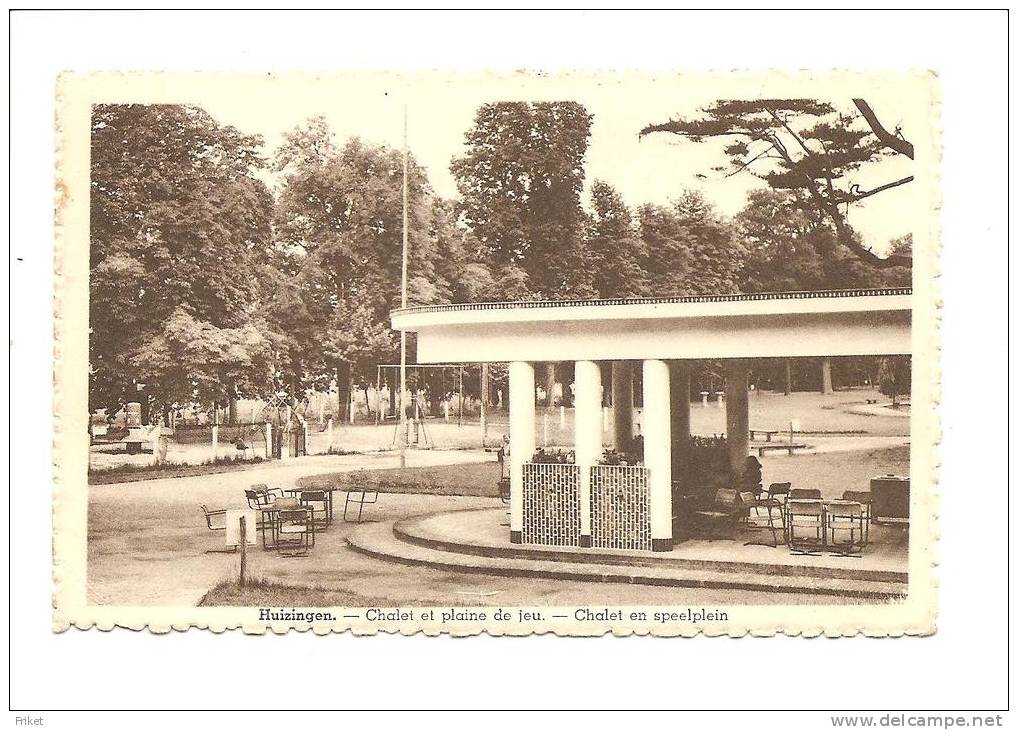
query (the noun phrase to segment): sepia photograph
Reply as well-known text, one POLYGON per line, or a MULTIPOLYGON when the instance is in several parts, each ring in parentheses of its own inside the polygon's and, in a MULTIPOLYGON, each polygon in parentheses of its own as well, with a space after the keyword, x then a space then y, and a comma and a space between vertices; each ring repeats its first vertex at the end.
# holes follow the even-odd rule
POLYGON ((481 629, 687 633, 773 626, 765 612, 755 622, 744 607, 837 607, 807 625, 830 631, 931 631, 936 609, 930 586, 932 289, 913 282, 937 257, 929 204, 936 177, 936 84, 929 74, 516 74, 176 75, 68 75, 60 80, 68 121, 87 106, 89 115, 64 133, 88 125, 88 339, 86 432, 66 435, 88 443, 84 612, 126 621, 133 610, 189 606, 173 623, 243 606, 245 627, 408 627, 460 633, 481 629))
POLYGON ((607 711, 680 710, 691 728, 1002 727, 1009 708, 1010 455, 1008 194, 1007 10, 139 10, 12 10, 9 14, 9 718, 16 727, 283 726, 353 711, 443 713, 442 728, 518 725, 520 712, 570 711, 569 721, 611 730, 623 720, 607 711))

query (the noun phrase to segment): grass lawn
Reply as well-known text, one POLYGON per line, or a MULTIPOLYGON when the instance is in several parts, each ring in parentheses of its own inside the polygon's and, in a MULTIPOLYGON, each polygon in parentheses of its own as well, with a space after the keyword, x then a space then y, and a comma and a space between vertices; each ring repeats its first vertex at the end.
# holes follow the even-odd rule
MULTIPOLYGON (((197 605, 203 607, 226 606, 259 607, 320 607, 359 606, 365 604, 364 595, 340 589, 314 586, 297 586, 259 579, 248 580, 246 587, 241 588, 238 583, 225 581, 218 584, 206 593, 197 605)), ((411 599, 399 604, 410 606, 427 606, 433 603, 417 601, 411 599)))
POLYGON ((141 465, 128 463, 105 469, 89 469, 88 476, 88 484, 110 484, 146 480, 195 476, 255 468, 264 463, 265 459, 258 457, 248 459, 226 457, 201 464, 151 464, 141 465))
POLYGON ((385 493, 401 493, 452 496, 469 496, 498 497, 497 483, 501 473, 499 463, 491 462, 405 468, 365 470, 325 474, 299 478, 296 483, 302 487, 309 487, 333 485, 342 490, 365 487, 385 493))

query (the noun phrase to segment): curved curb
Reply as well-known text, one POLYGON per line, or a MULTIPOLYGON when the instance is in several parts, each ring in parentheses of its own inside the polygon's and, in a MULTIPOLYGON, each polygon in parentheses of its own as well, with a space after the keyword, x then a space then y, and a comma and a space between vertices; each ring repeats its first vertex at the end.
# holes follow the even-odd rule
MULTIPOLYGON (((704 559, 646 557, 597 552, 558 551, 540 547, 519 547, 515 545, 495 546, 476 543, 454 542, 433 537, 419 528, 421 524, 437 516, 449 514, 445 512, 400 519, 393 523, 393 533, 397 539, 410 544, 438 551, 498 559, 523 559, 582 564, 594 564, 623 567, 664 568, 717 571, 723 573, 754 573, 763 576, 805 577, 830 579, 834 570, 840 579, 897 584, 907 584, 908 574, 893 571, 834 568, 806 565, 754 564, 704 559)), ((471 512, 489 511, 490 507, 456 511, 471 512)))
POLYGON ((905 591, 879 591, 862 588, 782 584, 773 582, 690 576, 662 576, 620 573, 607 571, 569 571, 534 565, 533 560, 488 558, 476 563, 461 563, 443 559, 441 552, 433 549, 416 547, 418 551, 424 550, 426 555, 420 557, 390 548, 380 547, 364 536, 372 530, 391 533, 395 520, 359 528, 346 539, 347 545, 357 553, 388 562, 452 572, 522 578, 540 578, 578 582, 609 583, 667 587, 738 590, 811 595, 822 595, 875 600, 887 602, 904 598, 905 591))

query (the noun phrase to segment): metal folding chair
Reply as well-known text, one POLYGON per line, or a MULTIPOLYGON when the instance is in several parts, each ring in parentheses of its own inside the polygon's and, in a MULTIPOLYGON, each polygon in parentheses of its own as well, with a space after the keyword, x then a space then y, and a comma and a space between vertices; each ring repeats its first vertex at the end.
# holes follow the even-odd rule
POLYGON ((323 528, 328 526, 329 520, 328 502, 329 502, 328 494, 322 490, 304 490, 300 493, 299 500, 301 505, 311 510, 312 517, 316 523, 316 527, 323 528))
POLYGON ((280 554, 286 557, 305 556, 315 543, 315 522, 312 509, 304 508, 279 510, 274 521, 275 545, 280 554))
POLYGON ((826 544, 827 549, 843 556, 858 557, 863 545, 865 530, 863 504, 852 501, 835 500, 826 503, 826 534, 830 534, 826 544), (839 540, 838 535, 848 533, 848 540, 839 540))
POLYGON ((789 499, 786 506, 787 541, 792 554, 809 555, 817 555, 826 548, 826 536, 824 503, 818 499, 789 499))
POLYGON ((344 522, 351 522, 348 518, 348 510, 351 504, 357 505, 357 514, 356 523, 362 522, 363 505, 368 504, 376 504, 379 492, 368 490, 348 490, 346 494, 344 506, 343 517, 344 522), (355 500, 352 495, 359 495, 355 500))
POLYGON ((863 510, 864 530, 862 544, 866 546, 869 542, 869 533, 871 521, 872 494, 868 491, 846 490, 842 496, 843 500, 861 503, 863 510))

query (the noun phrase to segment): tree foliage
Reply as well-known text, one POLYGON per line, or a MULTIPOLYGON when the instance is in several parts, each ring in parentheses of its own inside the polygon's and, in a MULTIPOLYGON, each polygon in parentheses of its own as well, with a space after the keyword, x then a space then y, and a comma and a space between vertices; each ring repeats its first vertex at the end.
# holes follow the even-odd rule
POLYGON ((262 164, 260 139, 219 124, 200 108, 172 105, 96 105, 92 114, 90 250, 90 407, 116 410, 124 401, 138 399, 137 383, 145 383, 145 392, 164 404, 196 395, 227 397, 231 389, 252 387, 265 375, 260 344, 247 353, 237 343, 259 343, 265 339, 252 315, 257 303, 257 281, 271 237, 272 195, 256 175, 262 164))
POLYGON ((591 274, 591 285, 598 298, 627 298, 643 296, 648 292, 648 279, 643 267, 646 256, 646 247, 634 223, 632 214, 617 191, 604 181, 596 180, 592 185, 590 194, 591 204, 586 240, 585 255, 591 274))
POLYGON ((481 106, 466 137, 467 153, 450 165, 461 196, 459 212, 479 243, 484 257, 498 277, 517 286, 526 281, 529 292, 538 297, 590 296, 591 290, 582 245, 583 216, 580 201, 584 176, 583 165, 592 118, 582 106, 574 102, 499 102, 481 106))
POLYGON ((911 159, 915 153, 899 129, 890 134, 881 124, 867 102, 861 99, 855 99, 856 113, 839 112, 831 103, 810 99, 760 99, 756 100, 721 100, 703 109, 702 116, 692 119, 681 118, 646 126, 640 134, 670 133, 698 143, 708 140, 725 141, 722 151, 728 165, 714 166, 713 171, 729 176, 744 172, 761 178, 773 189, 793 193, 792 198, 815 223, 825 221, 833 226, 839 244, 866 263, 874 267, 909 266, 911 261, 900 253, 881 258, 863 245, 846 220, 846 208, 879 193, 912 182, 914 176, 908 175, 865 190, 851 181, 855 173, 889 156, 902 155, 911 159))

